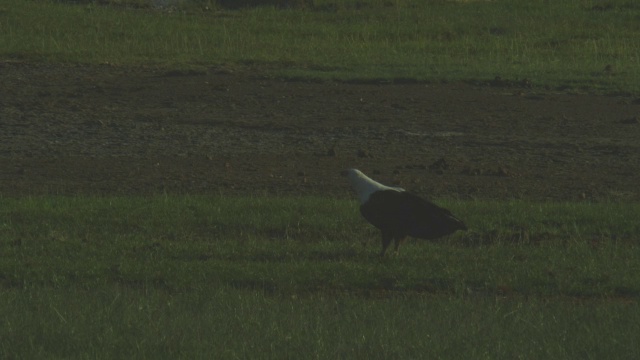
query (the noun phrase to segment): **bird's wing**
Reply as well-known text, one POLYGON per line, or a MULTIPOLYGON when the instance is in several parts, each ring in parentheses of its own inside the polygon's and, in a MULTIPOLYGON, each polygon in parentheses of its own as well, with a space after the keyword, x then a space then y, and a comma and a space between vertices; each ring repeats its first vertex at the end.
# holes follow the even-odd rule
POLYGON ((396 235, 411 236, 419 238, 434 239, 451 233, 459 229, 466 229, 463 223, 453 215, 450 211, 408 192, 400 192, 393 190, 383 190, 371 194, 368 201, 359 208, 364 218, 382 231, 396 235))
POLYGON ((395 190, 383 190, 372 193, 367 202, 360 207, 361 213, 365 219, 373 225, 382 230, 388 230, 395 232, 399 229, 404 226, 404 218, 410 209, 403 204, 402 193, 395 190))
POLYGON ((459 229, 466 229, 465 225, 448 210, 410 193, 404 193, 405 201, 402 211, 405 221, 405 225, 409 230, 409 235, 420 238, 437 238, 453 232, 459 229))

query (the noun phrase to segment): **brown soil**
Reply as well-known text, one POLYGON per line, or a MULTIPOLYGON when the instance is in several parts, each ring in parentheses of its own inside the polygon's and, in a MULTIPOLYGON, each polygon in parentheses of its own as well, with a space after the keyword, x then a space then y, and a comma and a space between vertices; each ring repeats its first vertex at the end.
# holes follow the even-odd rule
POLYGON ((384 183, 398 185, 428 197, 560 199, 565 200, 640 200, 640 99, 634 97, 573 94, 509 87, 512 83, 500 82, 482 87, 468 84, 291 82, 212 69, 200 72, 169 72, 155 69, 102 66, 73 66, 0 63, 0 194, 4 196, 48 194, 99 194, 210 193, 258 195, 263 194, 348 196, 349 189, 339 171, 354 166, 384 183))

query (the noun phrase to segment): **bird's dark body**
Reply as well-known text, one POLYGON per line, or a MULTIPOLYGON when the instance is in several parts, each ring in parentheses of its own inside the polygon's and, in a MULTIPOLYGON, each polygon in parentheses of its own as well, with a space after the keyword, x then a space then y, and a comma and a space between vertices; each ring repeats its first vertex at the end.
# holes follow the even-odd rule
POLYGON ((386 190, 382 190, 372 193, 367 201, 359 208, 363 217, 382 232, 382 256, 393 239, 396 250, 403 239, 408 236, 423 239, 436 239, 450 234, 458 230, 466 230, 464 223, 451 214, 451 212, 413 194, 404 191, 386 190))

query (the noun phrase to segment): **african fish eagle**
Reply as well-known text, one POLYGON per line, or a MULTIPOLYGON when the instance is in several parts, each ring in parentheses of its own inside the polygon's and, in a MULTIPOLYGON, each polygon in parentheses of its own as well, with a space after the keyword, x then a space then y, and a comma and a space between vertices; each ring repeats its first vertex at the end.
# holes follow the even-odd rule
POLYGON ((423 239, 436 239, 453 233, 458 230, 467 230, 465 224, 454 216, 451 212, 401 188, 386 186, 375 181, 356 169, 349 169, 342 172, 342 175, 347 177, 357 194, 360 202, 360 212, 365 219, 381 231, 382 237, 382 250, 379 256, 384 256, 386 250, 393 239, 396 253, 401 242, 408 236, 423 239))

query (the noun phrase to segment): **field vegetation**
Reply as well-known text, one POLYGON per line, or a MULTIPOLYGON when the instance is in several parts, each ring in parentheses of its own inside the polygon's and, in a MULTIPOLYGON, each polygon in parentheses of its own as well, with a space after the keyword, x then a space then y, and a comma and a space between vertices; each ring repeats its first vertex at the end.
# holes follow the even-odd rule
MULTIPOLYGON (((640 300, 640 205, 633 203, 439 199, 465 222, 470 230, 436 242, 408 241, 397 255, 379 259, 379 233, 360 218, 355 201, 320 197, 247 197, 180 195, 161 195, 144 197, 1 197, 0 202, 0 358, 365 358, 524 358, 639 359, 640 300)), ((159 67, 188 72, 226 71, 289 78, 356 81, 468 81, 586 91, 637 93, 640 89, 640 5, 626 0, 370 1, 341 0, 275 1, 266 6, 235 7, 228 1, 114 0, 86 1, 0 0, 0 57, 1 61, 159 67)))
POLYGON ((109 0, 96 1, 3 0, 0 5, 0 55, 6 59, 124 65, 166 66, 185 71, 207 71, 212 67, 226 71, 248 70, 279 77, 354 80, 495 81, 526 86, 549 86, 554 88, 614 92, 639 91, 640 76, 639 5, 625 0, 501 1, 417 1, 412 0, 376 1, 335 0, 281 1, 109 0), (234 4, 248 4, 235 10, 234 4), (270 6, 254 6, 265 2, 270 6))
POLYGON ((5 358, 19 357, 207 357, 214 353, 224 357, 311 358, 342 357, 487 357, 542 357, 633 358, 639 354, 634 344, 639 333, 640 263, 638 241, 640 207, 635 204, 600 204, 463 201, 443 202, 468 223, 471 230, 437 243, 409 241, 398 255, 379 259, 379 235, 360 218, 353 201, 322 198, 248 198, 160 196, 151 198, 119 197, 98 198, 74 197, 3 198, 0 207, 1 286, 0 309, 3 316, 0 351, 5 358))

